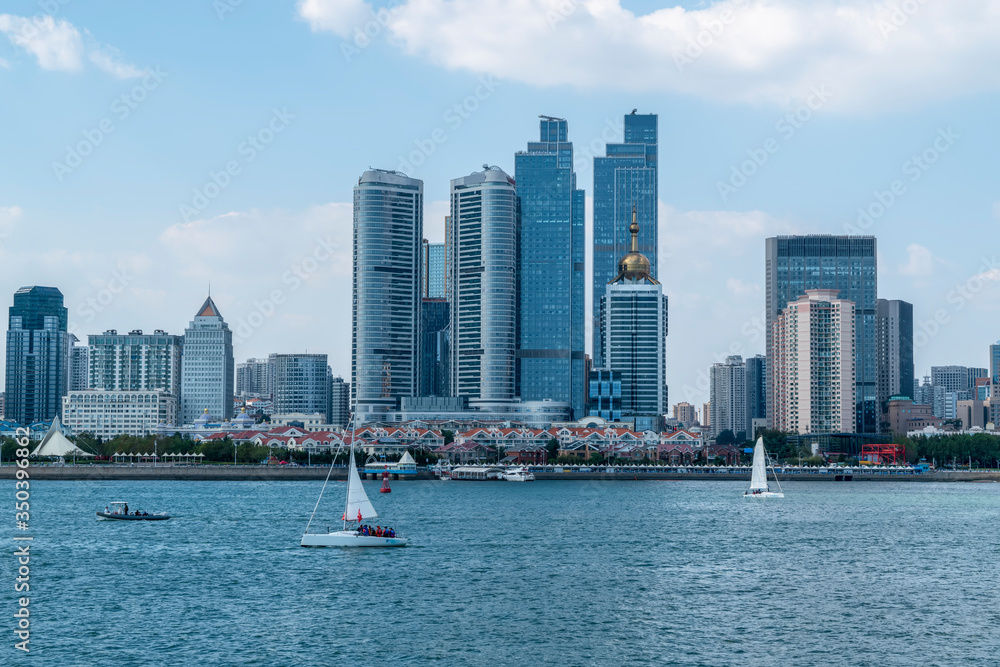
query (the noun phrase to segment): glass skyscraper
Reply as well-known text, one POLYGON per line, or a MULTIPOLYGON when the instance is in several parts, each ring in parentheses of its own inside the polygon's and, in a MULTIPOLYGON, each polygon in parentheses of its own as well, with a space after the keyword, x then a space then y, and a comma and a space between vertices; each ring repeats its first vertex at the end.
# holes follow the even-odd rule
POLYGON ((1000 340, 995 344, 989 346, 990 354, 990 375, 992 385, 1000 385, 1000 340))
POLYGON ((583 417, 586 408, 585 385, 585 195, 584 190, 576 188, 576 176, 573 170, 573 144, 568 142, 567 120, 542 116, 540 123, 540 141, 528 143, 527 151, 515 154, 515 178, 521 214, 518 270, 519 348, 517 353, 519 368, 519 396, 526 401, 549 399, 571 403, 575 418, 583 417))
POLYGON ((877 284, 876 240, 874 236, 850 236, 810 235, 806 236, 783 236, 767 238, 765 246, 766 315, 768 362, 768 421, 773 425, 773 324, 780 312, 811 289, 836 289, 840 299, 851 301, 855 306, 855 369, 856 433, 877 433, 880 418, 877 396, 877 346, 876 342, 877 284))
POLYGON ((447 291, 445 264, 445 243, 430 243, 425 239, 422 245, 422 265, 421 269, 422 285, 422 298, 446 298, 447 291))
POLYGON ((275 414, 301 413, 306 414, 323 414, 325 423, 330 423, 330 379, 328 375, 328 358, 326 354, 275 354, 271 356, 274 363, 274 403, 273 410, 275 414))
POLYGON ((426 298, 422 300, 421 329, 421 354, 419 370, 419 397, 435 396, 443 397, 451 395, 449 371, 450 363, 450 315, 449 304, 446 299, 426 298))
POLYGON ((398 172, 370 169, 362 175, 354 191, 353 304, 352 321, 352 372, 351 383, 359 421, 378 417, 376 413, 395 408, 400 397, 415 396, 417 389, 421 296, 420 264, 423 233, 423 182, 398 172))
POLYGON ((67 330, 68 310, 63 304, 63 294, 55 287, 32 286, 19 288, 14 295, 14 303, 9 309, 9 323, 7 335, 5 406, 5 418, 24 425, 52 419, 60 412, 63 398, 68 388, 68 360, 70 340, 67 330))
POLYGON ((518 205, 514 179, 497 167, 489 167, 482 171, 451 181, 451 220, 449 228, 450 294, 452 333, 451 389, 454 395, 487 401, 508 401, 516 395, 517 305, 518 205))
POLYGON ((913 325, 913 305, 907 302, 898 300, 877 299, 876 341, 877 351, 877 392, 880 411, 886 412, 888 401, 895 396, 903 396, 913 399, 914 368, 913 325))
POLYGON ((232 341, 232 333, 210 295, 190 323, 184 334, 181 373, 181 424, 191 424, 204 413, 219 419, 230 420, 233 416, 233 400, 235 369, 232 341))
POLYGON ((658 147, 658 116, 654 114, 638 114, 634 111, 624 117, 624 143, 606 145, 606 156, 594 158, 593 227, 593 296, 594 368, 601 368, 607 365, 603 357, 603 344, 600 338, 600 295, 604 294, 606 285, 617 275, 616 263, 630 248, 630 239, 627 232, 634 206, 640 223, 639 251, 649 259, 651 265, 650 274, 655 279, 658 273, 657 243, 658 239, 658 147))

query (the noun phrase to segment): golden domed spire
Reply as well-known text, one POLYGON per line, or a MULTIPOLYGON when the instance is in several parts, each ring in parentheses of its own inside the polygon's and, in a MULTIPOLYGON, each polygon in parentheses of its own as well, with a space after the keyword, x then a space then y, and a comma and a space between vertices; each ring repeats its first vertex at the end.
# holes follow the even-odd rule
POLYGON ((610 282, 615 283, 624 280, 635 282, 641 280, 646 280, 653 284, 660 284, 650 276, 651 264, 647 257, 638 251, 638 237, 639 227, 637 220, 636 208, 633 204, 632 221, 628 228, 631 234, 631 251, 622 258, 618 264, 619 274, 610 282))

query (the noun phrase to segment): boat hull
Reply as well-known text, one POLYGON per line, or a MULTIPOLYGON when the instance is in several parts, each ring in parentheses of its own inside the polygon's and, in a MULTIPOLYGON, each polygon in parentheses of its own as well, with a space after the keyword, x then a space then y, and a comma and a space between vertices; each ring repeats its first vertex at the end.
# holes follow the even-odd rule
POLYGON ((126 515, 101 512, 97 512, 96 514, 100 519, 107 520, 134 521, 158 521, 170 519, 168 515, 162 514, 143 516, 126 515))
POLYGON ((770 491, 756 494, 746 493, 744 495, 745 498, 784 498, 784 494, 779 492, 768 492, 770 491))
POLYGON ((354 531, 338 531, 325 534, 304 534, 301 541, 301 546, 308 547, 405 547, 409 539, 397 537, 393 538, 359 535, 354 531))

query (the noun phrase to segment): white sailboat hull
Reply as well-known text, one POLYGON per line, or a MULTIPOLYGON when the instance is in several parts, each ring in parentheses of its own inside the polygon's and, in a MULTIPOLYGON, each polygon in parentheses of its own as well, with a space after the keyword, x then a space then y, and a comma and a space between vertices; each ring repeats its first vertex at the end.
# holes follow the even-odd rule
POLYGON ((325 534, 304 534, 301 541, 301 546, 306 547, 402 547, 407 545, 409 539, 397 537, 393 538, 359 535, 354 531, 338 531, 325 534))
POLYGON ((780 492, 774 492, 767 491, 755 494, 748 492, 744 493, 744 497, 753 498, 784 498, 784 494, 780 492))

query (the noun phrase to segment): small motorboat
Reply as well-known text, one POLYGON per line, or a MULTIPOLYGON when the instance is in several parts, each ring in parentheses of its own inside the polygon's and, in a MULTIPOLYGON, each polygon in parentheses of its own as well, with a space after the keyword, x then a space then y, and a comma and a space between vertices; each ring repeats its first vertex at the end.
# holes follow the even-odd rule
POLYGON ((158 521, 171 519, 166 513, 159 513, 153 514, 136 512, 132 513, 127 512, 127 503, 123 501, 110 502, 110 509, 107 511, 100 511, 96 512, 97 517, 102 520, 146 521, 158 521))
POLYGON ((515 481, 522 482, 535 480, 534 474, 529 471, 527 467, 521 467, 517 468, 513 468, 506 471, 503 475, 503 479, 506 481, 515 481))

